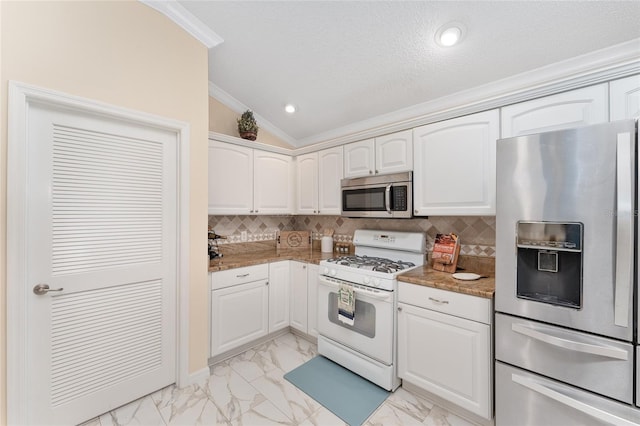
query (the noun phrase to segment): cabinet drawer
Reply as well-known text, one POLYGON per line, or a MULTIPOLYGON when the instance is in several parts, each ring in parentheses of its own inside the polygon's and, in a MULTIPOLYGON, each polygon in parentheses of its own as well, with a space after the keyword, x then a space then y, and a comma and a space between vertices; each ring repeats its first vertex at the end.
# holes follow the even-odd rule
POLYGON ((269 266, 266 264, 256 265, 222 271, 211 273, 211 289, 214 290, 263 279, 268 279, 269 275, 269 266))
POLYGON ((492 300, 424 286, 402 282, 399 282, 398 291, 398 301, 404 303, 480 322, 487 324, 492 324, 492 300))
POLYGON ((633 391, 634 350, 631 344, 558 327, 496 313, 496 359, 543 375, 558 380, 631 404, 633 391))

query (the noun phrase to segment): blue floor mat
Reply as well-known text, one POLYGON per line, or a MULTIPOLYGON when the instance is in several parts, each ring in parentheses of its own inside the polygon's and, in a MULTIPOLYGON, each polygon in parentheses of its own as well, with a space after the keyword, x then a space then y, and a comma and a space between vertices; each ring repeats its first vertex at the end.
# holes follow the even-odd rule
POLYGON ((376 409, 387 397, 391 393, 322 356, 317 356, 306 363, 284 375, 286 379, 351 426, 360 426, 376 409))

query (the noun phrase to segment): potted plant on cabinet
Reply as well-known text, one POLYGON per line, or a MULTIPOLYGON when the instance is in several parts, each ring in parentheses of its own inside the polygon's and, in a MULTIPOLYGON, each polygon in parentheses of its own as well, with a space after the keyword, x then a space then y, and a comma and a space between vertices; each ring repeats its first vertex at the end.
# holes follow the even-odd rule
POLYGON ((259 128, 251 110, 246 110, 242 115, 237 121, 238 127, 238 131, 241 138, 250 140, 255 141, 257 137, 258 130, 259 128))

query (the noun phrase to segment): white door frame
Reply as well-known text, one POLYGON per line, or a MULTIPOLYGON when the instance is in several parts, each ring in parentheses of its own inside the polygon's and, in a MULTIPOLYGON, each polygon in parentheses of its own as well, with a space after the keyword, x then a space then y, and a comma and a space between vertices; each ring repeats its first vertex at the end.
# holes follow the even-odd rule
POLYGON ((26 418, 26 373, 30 367, 20 355, 27 351, 27 339, 23 332, 28 321, 26 282, 26 225, 27 189, 26 185, 27 165, 27 140, 29 103, 36 103, 93 113, 175 132, 178 145, 178 184, 177 263, 176 356, 177 386, 182 387, 190 384, 188 365, 189 297, 189 172, 190 150, 190 127, 187 123, 79 97, 18 82, 9 81, 8 105, 7 202, 7 271, 6 305, 7 318, 7 420, 9 424, 24 424, 26 418))

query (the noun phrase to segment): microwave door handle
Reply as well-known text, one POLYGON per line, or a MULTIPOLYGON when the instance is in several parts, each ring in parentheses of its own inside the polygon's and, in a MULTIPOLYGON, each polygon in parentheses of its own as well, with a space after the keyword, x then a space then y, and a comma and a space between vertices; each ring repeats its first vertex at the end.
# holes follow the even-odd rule
POLYGON ((392 214, 391 207, 391 192, 392 184, 388 184, 385 189, 385 204, 386 210, 388 214, 392 214))
POLYGON ((629 327, 629 315, 631 299, 631 285, 633 266, 633 158, 631 135, 628 131, 617 135, 616 189, 617 194, 616 207, 616 247, 615 270, 614 307, 614 324, 622 327, 629 327))

